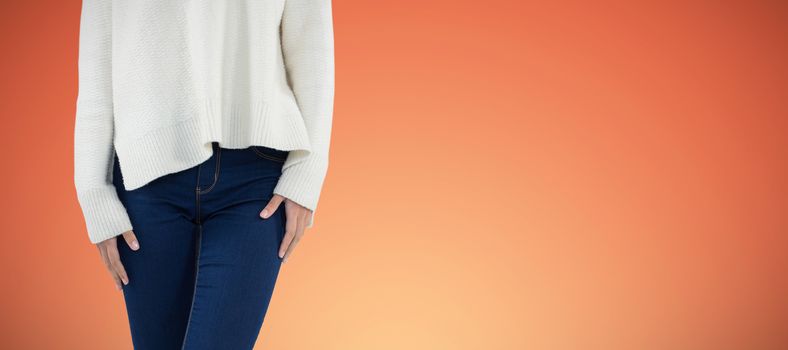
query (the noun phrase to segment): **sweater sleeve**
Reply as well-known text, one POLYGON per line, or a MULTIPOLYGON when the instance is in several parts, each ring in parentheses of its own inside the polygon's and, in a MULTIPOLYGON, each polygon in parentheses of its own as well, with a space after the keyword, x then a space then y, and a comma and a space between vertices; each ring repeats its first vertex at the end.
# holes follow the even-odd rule
POLYGON ((310 139, 311 152, 297 150, 291 152, 283 167, 283 173, 273 192, 283 196, 313 211, 313 216, 307 227, 312 227, 314 223, 314 215, 327 171, 334 98, 334 44, 331 0, 286 0, 281 25, 281 42, 284 61, 289 83, 294 93, 310 139))
POLYGON ((80 22, 78 60, 78 91, 74 135, 74 182, 78 200, 82 210, 91 243, 97 243, 121 234, 132 229, 129 217, 117 194, 112 182, 112 173, 115 151, 113 142, 114 136, 112 88, 112 57, 111 52, 112 38, 111 31, 112 23, 111 0, 83 0, 80 22))

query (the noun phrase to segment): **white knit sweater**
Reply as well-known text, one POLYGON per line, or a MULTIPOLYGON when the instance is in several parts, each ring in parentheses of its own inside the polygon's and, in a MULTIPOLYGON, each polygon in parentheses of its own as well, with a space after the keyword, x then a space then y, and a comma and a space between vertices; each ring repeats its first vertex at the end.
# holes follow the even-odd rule
POLYGON ((267 0, 207 1, 173 0, 169 1, 83 0, 80 27, 78 71, 79 85, 76 109, 74 161, 74 183, 91 243, 97 243, 134 229, 112 183, 113 159, 117 152, 126 190, 134 190, 163 175, 187 169, 207 160, 212 154, 211 142, 218 141, 223 148, 241 148, 256 145, 291 151, 274 192, 315 211, 327 170, 334 97, 334 48, 331 0, 267 0))

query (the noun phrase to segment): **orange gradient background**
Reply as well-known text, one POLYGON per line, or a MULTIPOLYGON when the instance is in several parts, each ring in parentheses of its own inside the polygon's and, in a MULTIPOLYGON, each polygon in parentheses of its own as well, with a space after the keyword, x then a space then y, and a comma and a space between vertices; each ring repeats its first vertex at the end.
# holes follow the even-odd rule
MULTIPOLYGON (((513 1, 421 0, 379 1, 335 0, 336 94, 331 164, 314 225, 283 269, 256 348, 261 349, 614 349, 788 349, 788 5, 782 1, 513 1)), ((2 1, 0 7, 2 151, 0 349, 132 349, 123 299, 88 240, 73 186, 73 134, 77 81, 79 1, 2 1)))

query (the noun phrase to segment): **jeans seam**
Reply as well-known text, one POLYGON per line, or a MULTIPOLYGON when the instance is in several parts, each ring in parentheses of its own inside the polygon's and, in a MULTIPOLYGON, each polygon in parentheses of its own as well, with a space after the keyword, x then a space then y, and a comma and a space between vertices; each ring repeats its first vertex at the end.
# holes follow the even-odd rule
POLYGON ((197 168, 196 184, 195 191, 195 214, 194 221, 196 224, 200 224, 200 184, 199 186, 200 180, 200 176, 202 165, 201 163, 197 168))
POLYGON ((214 180, 212 184, 207 188, 203 191, 202 189, 198 190, 200 194, 205 194, 211 191, 215 186, 218 182, 220 171, 221 153, 222 153, 220 148, 216 148, 216 162, 214 176, 214 180))
POLYGON ((198 223, 198 229, 196 249, 195 266, 194 285, 191 304, 188 318, 183 338, 181 350, 185 349, 189 328, 192 318, 196 296, 198 278, 199 274, 199 264, 201 252, 202 230, 202 225, 198 223))

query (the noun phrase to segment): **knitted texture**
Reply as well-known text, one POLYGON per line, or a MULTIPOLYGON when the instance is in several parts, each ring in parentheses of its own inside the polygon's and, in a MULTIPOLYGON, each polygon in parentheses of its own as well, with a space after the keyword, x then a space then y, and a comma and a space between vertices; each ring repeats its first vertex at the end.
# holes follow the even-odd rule
POLYGON ((211 142, 219 142, 222 147, 240 149, 255 145, 290 151, 275 192, 313 211, 313 216, 307 227, 313 226, 321 190, 327 172, 334 97, 334 47, 331 0, 147 1, 106 0, 83 0, 80 24, 78 71, 79 84, 74 137, 74 183, 91 243, 98 243, 133 229, 127 212, 121 203, 112 182, 113 156, 118 155, 124 188, 130 191, 141 187, 161 176, 190 168, 207 160, 212 154, 211 142))

